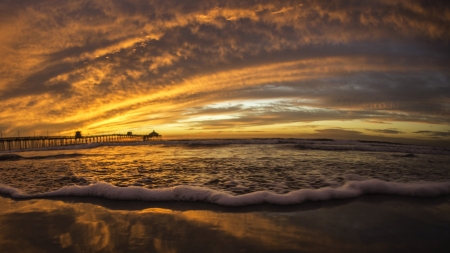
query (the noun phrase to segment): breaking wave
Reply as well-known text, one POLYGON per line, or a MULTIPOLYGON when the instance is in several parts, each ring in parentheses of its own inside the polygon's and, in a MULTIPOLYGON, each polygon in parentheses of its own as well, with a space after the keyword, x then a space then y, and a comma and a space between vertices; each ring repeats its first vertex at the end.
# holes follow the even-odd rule
POLYGON ((365 181, 351 181, 338 188, 303 189, 294 191, 284 194, 279 194, 267 191, 261 191, 240 195, 233 195, 207 188, 191 186, 178 186, 170 188, 150 189, 139 187, 118 187, 107 183, 101 182, 85 186, 67 186, 55 191, 37 194, 26 194, 15 188, 3 185, 0 185, 0 194, 6 194, 17 199, 34 198, 76 196, 81 196, 100 197, 115 200, 163 201, 187 201, 206 202, 226 206, 242 206, 260 204, 286 205, 299 204, 308 201, 323 201, 335 199, 344 199, 353 198, 367 194, 379 194, 394 195, 416 197, 435 197, 450 194, 450 182, 406 183, 388 182, 374 179, 365 181))
POLYGON ((75 158, 85 156, 90 156, 87 154, 81 154, 77 153, 69 154, 61 154, 42 156, 23 156, 16 154, 11 154, 7 153, 9 154, 1 154, 0 157, 0 161, 16 160, 25 159, 37 160, 38 159, 60 159, 75 158))
POLYGON ((146 145, 177 146, 182 146, 188 148, 205 148, 218 147, 232 145, 287 145, 294 149, 307 150, 342 151, 357 151, 380 152, 391 152, 413 154, 427 154, 450 155, 450 149, 443 147, 405 144, 386 142, 369 141, 347 140, 317 139, 297 139, 293 138, 289 139, 271 138, 266 139, 208 139, 186 140, 168 140, 149 142, 138 141, 132 142, 109 142, 71 145, 65 146, 60 146, 32 149, 26 151, 40 150, 68 150, 91 149, 107 146, 142 146, 146 145))

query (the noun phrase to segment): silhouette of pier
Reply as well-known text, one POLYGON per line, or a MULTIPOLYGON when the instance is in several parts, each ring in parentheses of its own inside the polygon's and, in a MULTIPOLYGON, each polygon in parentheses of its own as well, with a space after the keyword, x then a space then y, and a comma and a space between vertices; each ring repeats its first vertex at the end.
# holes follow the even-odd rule
POLYGON ((0 138, 0 151, 16 150, 20 150, 38 148, 83 144, 109 142, 137 141, 147 140, 146 135, 134 135, 130 133, 124 134, 111 134, 103 135, 81 136, 81 133, 76 132, 78 133, 74 136, 45 136, 23 137, 14 137, 0 138))
POLYGON ((162 139, 162 135, 159 134, 153 130, 150 134, 143 136, 143 140, 145 141, 152 140, 160 140, 162 139))

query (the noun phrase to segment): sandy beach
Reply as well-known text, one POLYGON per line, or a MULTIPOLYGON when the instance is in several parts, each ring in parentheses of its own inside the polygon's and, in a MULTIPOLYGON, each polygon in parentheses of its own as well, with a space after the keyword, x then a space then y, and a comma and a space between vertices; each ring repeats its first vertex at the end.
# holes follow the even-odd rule
POLYGON ((306 203, 290 206, 259 205, 242 207, 224 207, 210 204, 186 202, 162 202, 156 203, 132 201, 115 201, 98 198, 72 198, 15 200, 5 196, 0 197, 0 252, 447 252, 450 248, 450 197, 428 198, 413 198, 377 195, 368 195, 356 199, 306 203))

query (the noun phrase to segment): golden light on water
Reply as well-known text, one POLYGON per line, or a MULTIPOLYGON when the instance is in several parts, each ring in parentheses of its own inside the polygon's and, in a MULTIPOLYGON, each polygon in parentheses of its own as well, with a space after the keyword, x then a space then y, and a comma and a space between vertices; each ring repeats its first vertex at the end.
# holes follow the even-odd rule
MULTIPOLYGON (((259 248, 267 248, 291 250, 298 249, 307 242, 315 244, 318 237, 332 244, 339 244, 339 241, 324 234, 318 230, 312 230, 305 227, 290 225, 283 216, 277 217, 261 214, 257 212, 243 213, 225 213, 203 210, 176 211, 164 208, 149 208, 135 211, 125 210, 113 210, 100 206, 88 203, 68 203, 52 200, 40 200, 17 202, 1 199, 6 206, 0 213, 5 228, 9 228, 10 234, 17 235, 22 231, 16 226, 11 226, 6 218, 14 219, 15 216, 34 216, 40 220, 33 223, 32 227, 41 229, 42 233, 54 239, 53 245, 45 245, 49 248, 56 247, 62 249, 70 249, 75 248, 80 251, 86 249, 99 251, 104 250, 109 251, 125 245, 130 245, 135 248, 155 248, 160 252, 173 252, 185 248, 190 239, 190 233, 196 233, 204 239, 203 245, 213 243, 205 239, 220 236, 222 240, 236 242, 244 241, 259 248), (50 216, 52 220, 50 226, 41 226, 50 216)), ((9 246, 20 247, 21 242, 24 249, 32 248, 28 244, 34 240, 26 241, 19 235, 16 240, 8 242, 8 233, 0 233, 0 241, 9 246)), ((220 244, 223 248, 227 243, 221 242, 220 244)), ((217 246, 218 241, 213 244, 217 246)))

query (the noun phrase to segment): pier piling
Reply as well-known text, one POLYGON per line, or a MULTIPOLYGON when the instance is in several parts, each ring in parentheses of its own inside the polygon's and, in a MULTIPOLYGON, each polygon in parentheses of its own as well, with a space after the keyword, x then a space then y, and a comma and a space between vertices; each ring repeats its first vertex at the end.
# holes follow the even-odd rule
POLYGON ((0 138, 0 151, 20 150, 38 148, 58 146, 63 146, 81 144, 108 142, 138 141, 142 141, 143 135, 115 134, 110 135, 98 135, 78 137, 70 136, 46 136, 20 137, 14 137, 0 138))

